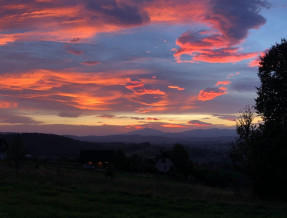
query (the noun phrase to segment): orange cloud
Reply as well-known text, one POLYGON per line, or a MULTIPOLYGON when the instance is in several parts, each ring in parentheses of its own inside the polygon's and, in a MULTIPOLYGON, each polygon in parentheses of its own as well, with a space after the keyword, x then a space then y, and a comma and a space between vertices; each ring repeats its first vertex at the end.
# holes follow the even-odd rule
POLYGON ((37 70, 32 72, 13 74, 4 74, 0 75, 0 89, 7 96, 13 98, 21 98, 22 101, 33 100, 41 105, 40 101, 45 101, 52 105, 56 103, 62 107, 67 106, 85 110, 111 110, 117 106, 117 110, 134 109, 138 113, 146 113, 150 111, 164 111, 169 103, 166 93, 159 89, 145 88, 148 86, 158 85, 154 79, 143 79, 143 81, 132 81, 129 77, 133 76, 146 74, 148 72, 141 70, 133 70, 117 71, 117 77, 114 77, 114 72, 83 73, 79 72, 67 72, 43 70, 37 70), (124 87, 128 90, 124 90, 120 87, 124 87), (145 86, 144 80, 147 84, 145 86))
POLYGON ((229 81, 218 81, 215 86, 224 85, 228 85, 232 83, 229 81))
POLYGON ((168 88, 172 89, 176 89, 180 91, 184 90, 186 89, 176 86, 168 86, 168 88))
POLYGON ((103 96, 94 96, 93 94, 85 92, 82 92, 78 93, 55 93, 54 96, 56 99, 53 100, 55 100, 80 109, 87 110, 108 110, 112 109, 108 105, 113 104, 113 100, 114 100, 118 99, 121 95, 121 93, 114 93, 113 95, 107 96, 101 97, 103 96), (67 98, 57 99, 57 98, 58 97, 65 97, 67 98))
MULTIPOLYGON (((26 99, 44 100, 52 102, 57 102, 66 105, 81 109, 90 110, 109 110, 111 105, 120 103, 117 101, 125 96, 122 92, 112 89, 105 89, 105 87, 119 86, 123 86, 130 81, 129 77, 131 74, 135 75, 142 72, 140 71, 119 71, 116 78, 112 73, 90 73, 68 72, 59 72, 44 70, 36 70, 38 71, 19 74, 4 74, 0 75, 0 89, 7 94, 4 95, 11 97, 26 99)), ((159 90, 144 90, 140 93, 157 94, 162 94, 159 90)), ((1 107, 9 107, 7 103, 3 103, 1 107)), ((10 106, 14 106, 11 103, 10 106)))
POLYGON ((114 78, 110 76, 103 73, 83 73, 71 72, 67 73, 63 72, 56 72, 45 70, 39 70, 31 73, 15 74, 4 74, 0 75, 1 84, 0 85, 0 89, 5 90, 25 90, 23 89, 32 90, 43 91, 52 89, 57 87, 61 87, 67 84, 73 84, 86 85, 91 84, 104 86, 121 85, 125 84, 128 80, 128 78, 114 78))
POLYGON ((198 96, 198 100, 200 101, 204 101, 213 100, 213 99, 222 95, 226 94, 228 93, 224 90, 222 90, 218 88, 206 88, 208 89, 201 90, 198 96))

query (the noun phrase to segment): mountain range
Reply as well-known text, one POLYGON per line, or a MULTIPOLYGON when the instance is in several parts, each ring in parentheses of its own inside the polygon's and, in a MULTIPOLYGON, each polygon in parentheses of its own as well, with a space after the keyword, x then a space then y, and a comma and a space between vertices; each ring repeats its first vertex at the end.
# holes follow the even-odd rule
POLYGON ((207 142, 211 143, 216 142, 230 142, 234 140, 236 133, 234 129, 220 129, 216 128, 210 129, 198 129, 181 132, 176 133, 164 132, 159 130, 148 128, 143 129, 134 131, 124 134, 115 135, 99 136, 92 135, 88 136, 68 136, 81 141, 98 142, 112 142, 135 143, 139 143, 148 142, 152 144, 164 144, 185 143, 203 142, 207 143, 207 142))

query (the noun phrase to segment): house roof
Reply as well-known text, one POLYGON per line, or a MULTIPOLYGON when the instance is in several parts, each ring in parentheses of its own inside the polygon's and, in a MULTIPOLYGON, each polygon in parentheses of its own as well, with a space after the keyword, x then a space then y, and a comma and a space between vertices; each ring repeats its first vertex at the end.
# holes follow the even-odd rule
POLYGON ((80 163, 95 162, 114 162, 115 156, 115 154, 113 150, 84 150, 80 151, 80 157, 79 159, 80 163))
POLYGON ((0 151, 4 151, 8 150, 8 145, 5 139, 0 138, 0 151))

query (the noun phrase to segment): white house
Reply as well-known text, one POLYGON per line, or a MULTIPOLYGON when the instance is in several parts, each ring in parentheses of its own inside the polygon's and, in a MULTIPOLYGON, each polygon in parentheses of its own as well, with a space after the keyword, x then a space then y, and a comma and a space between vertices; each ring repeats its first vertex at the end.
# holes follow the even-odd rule
POLYGON ((165 157, 162 157, 158 159, 155 165, 155 167, 158 171, 162 172, 166 172, 165 173, 170 171, 172 170, 174 166, 172 162, 169 158, 165 157))

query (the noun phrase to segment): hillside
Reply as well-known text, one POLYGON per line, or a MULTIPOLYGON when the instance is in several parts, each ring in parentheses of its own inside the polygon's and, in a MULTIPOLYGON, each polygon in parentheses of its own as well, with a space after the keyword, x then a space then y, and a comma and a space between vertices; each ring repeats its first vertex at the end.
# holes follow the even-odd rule
MULTIPOLYGON (((51 134, 33 133, 23 133, 19 134, 23 149, 25 154, 30 154, 35 157, 50 158, 56 158, 65 157, 74 158, 78 158, 81 150, 106 149, 110 149, 115 150, 120 148, 127 152, 132 152, 146 148, 150 146, 150 144, 144 143, 139 144, 131 143, 101 143, 80 141, 78 140, 63 136, 55 135, 51 134)), ((9 146, 13 140, 15 133, 0 133, 0 138, 5 138, 9 146)))

